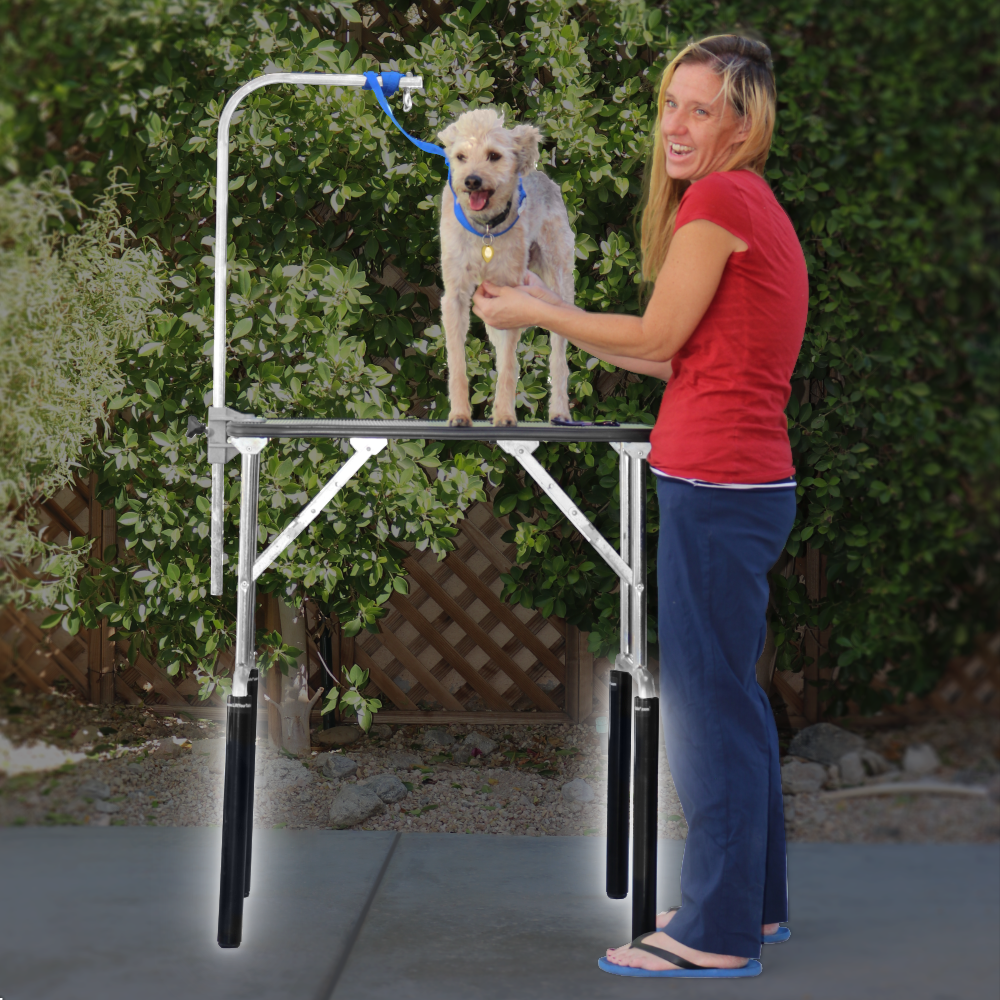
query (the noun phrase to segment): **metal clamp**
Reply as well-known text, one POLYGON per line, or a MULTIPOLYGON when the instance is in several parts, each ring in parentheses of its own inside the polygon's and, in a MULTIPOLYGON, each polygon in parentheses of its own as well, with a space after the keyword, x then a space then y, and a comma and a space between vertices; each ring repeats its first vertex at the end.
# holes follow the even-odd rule
POLYGON ((240 452, 238 446, 229 441, 227 425, 229 421, 252 422, 263 422, 263 418, 245 414, 228 407, 209 406, 207 422, 204 426, 207 437, 207 456, 209 464, 226 464, 240 452))
POLYGON ((646 667, 637 665, 632 655, 627 653, 618 653, 615 660, 615 670, 621 671, 630 674, 633 679, 635 697, 645 699, 658 698, 658 690, 656 682, 651 673, 646 667))

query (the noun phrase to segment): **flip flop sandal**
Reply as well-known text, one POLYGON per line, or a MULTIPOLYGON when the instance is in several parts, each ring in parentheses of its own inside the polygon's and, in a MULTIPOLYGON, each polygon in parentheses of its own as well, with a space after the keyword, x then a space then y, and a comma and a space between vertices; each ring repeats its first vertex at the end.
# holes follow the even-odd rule
MULTIPOLYGON (((787 941, 791 935, 790 929, 787 927, 779 926, 778 930, 773 934, 769 935, 761 934, 761 944, 775 944, 787 941)), ((667 912, 679 910, 680 906, 671 906, 667 912)), ((663 930, 663 928, 659 928, 656 930, 663 930)))
POLYGON ((654 971, 638 968, 617 965, 602 957, 598 962, 599 968, 603 971, 620 976, 646 978, 745 978, 759 976, 762 971, 762 965, 758 960, 750 959, 744 967, 733 969, 724 969, 705 967, 694 964, 671 952, 644 943, 644 938, 652 935, 646 934, 635 938, 630 946, 651 953, 677 966, 677 969, 654 971))

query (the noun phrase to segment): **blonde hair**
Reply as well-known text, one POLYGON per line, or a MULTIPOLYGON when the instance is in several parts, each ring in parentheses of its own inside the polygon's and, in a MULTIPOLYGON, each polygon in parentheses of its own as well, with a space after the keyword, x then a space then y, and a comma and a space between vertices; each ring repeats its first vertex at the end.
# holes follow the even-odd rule
POLYGON ((707 37, 684 48, 665 68, 659 89, 657 119, 650 137, 651 146, 644 175, 640 223, 643 280, 654 281, 667 255, 681 197, 691 182, 671 178, 667 171, 660 127, 667 91, 678 66, 687 63, 708 65, 719 75, 725 106, 731 104, 738 118, 750 117, 751 125, 747 138, 734 149, 732 157, 723 167, 724 171, 749 169, 762 176, 772 140, 776 110, 776 91, 770 50, 764 43, 738 35, 727 34, 707 37))

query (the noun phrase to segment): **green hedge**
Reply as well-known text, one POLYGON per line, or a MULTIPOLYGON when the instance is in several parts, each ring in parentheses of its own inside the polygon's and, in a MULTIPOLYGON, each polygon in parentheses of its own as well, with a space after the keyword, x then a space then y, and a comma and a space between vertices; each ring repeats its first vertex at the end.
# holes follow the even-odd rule
MULTIPOLYGON (((424 75, 426 91, 401 121, 425 139, 466 108, 490 103, 544 131, 543 169, 561 184, 577 237, 578 303, 590 309, 638 310, 634 216, 657 82, 664 60, 689 38, 735 27, 758 31, 775 52, 780 124, 767 175, 801 237, 812 277, 810 323, 796 375, 797 399, 807 378, 813 402, 788 410, 800 481, 799 516, 788 552, 815 546, 828 556, 829 596, 811 605, 798 578, 775 578, 776 623, 783 668, 801 667, 804 628, 830 628, 839 683, 827 695, 839 711, 850 697, 869 710, 880 702, 869 682, 888 660, 900 691, 925 691, 947 658, 993 618, 998 595, 996 286, 995 42, 987 3, 736 3, 567 2, 427 4, 424 16, 408 3, 284 5, 43 0, 8 8, 0 73, 0 162, 26 173, 65 164, 84 192, 113 165, 122 165, 139 192, 131 208, 139 235, 155 237, 169 260, 175 296, 149 350, 124 360, 125 391, 108 404, 118 413, 115 438, 92 452, 103 502, 117 505, 127 552, 74 596, 67 627, 108 615, 120 631, 176 669, 196 664, 209 690, 213 650, 231 641, 234 601, 208 598, 205 445, 184 439, 187 415, 202 416, 210 379, 214 140, 221 104, 239 83, 269 68, 308 71, 396 68, 424 75)), ((275 88, 253 94, 233 131, 229 405, 267 415, 383 416, 446 413, 443 345, 437 317, 424 294, 401 296, 374 280, 391 261, 419 288, 438 284, 436 221, 442 164, 416 151, 385 121, 372 95, 275 88)), ((494 449, 398 443, 260 580, 262 590, 313 596, 354 629, 372 625, 402 578, 397 538, 446 552, 462 509, 496 484, 496 508, 510 516, 525 568, 508 578, 508 594, 588 628, 601 650, 616 645, 615 579, 494 449)), ((261 525, 273 535, 343 458, 336 443, 270 444, 262 473, 261 525)), ((571 351, 571 393, 579 416, 653 421, 662 385, 620 378, 582 352, 571 351)), ((617 473, 610 448, 583 446, 539 450, 608 537, 617 535, 617 473)), ((527 417, 544 404, 548 338, 536 331, 524 337, 518 411, 527 417)), ((480 416, 493 389, 492 361, 475 324, 469 342, 470 375, 480 416)), ((226 549, 235 560, 235 507, 230 508, 226 549)))

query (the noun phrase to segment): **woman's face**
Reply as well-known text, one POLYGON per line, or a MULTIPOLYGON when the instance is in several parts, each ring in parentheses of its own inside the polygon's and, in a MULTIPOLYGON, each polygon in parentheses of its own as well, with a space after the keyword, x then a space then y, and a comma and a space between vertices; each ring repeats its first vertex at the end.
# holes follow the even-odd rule
POLYGON ((668 175, 673 179, 695 181, 723 167, 730 158, 733 148, 746 139, 750 122, 740 120, 721 94, 721 79, 708 65, 696 63, 684 63, 676 69, 666 94, 661 119, 661 131, 668 175))

